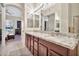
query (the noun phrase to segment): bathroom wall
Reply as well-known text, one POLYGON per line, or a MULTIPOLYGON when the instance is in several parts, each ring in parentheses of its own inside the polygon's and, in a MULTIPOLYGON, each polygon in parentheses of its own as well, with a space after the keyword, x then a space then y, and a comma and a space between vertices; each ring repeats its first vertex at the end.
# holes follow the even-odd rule
POLYGON ((79 16, 79 3, 72 3, 74 4, 69 4, 69 28, 70 26, 72 30, 73 28, 73 21, 75 16, 79 16))
POLYGON ((69 21, 68 14, 68 10, 69 4, 66 3, 64 4, 65 3, 61 4, 61 21, 60 19, 61 24, 59 25, 61 25, 60 30, 60 32, 64 33, 68 33, 68 19, 69 21))
POLYGON ((59 16, 61 21, 61 25, 60 32, 65 33, 69 33, 69 28, 70 26, 72 30, 73 28, 73 17, 75 16, 79 16, 79 3, 70 3, 72 4, 68 3, 64 3, 59 6, 61 6, 60 9, 58 8, 57 7, 58 11, 57 9, 58 12, 57 13, 61 16, 59 16))

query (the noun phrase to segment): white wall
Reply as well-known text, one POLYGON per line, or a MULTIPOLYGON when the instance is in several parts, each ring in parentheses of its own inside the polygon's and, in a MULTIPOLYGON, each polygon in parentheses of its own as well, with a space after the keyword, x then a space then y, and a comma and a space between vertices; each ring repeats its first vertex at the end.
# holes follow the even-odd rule
MULTIPOLYGON (((61 14, 62 12, 61 19, 61 32, 69 33, 68 30, 69 32, 69 27, 74 27, 73 26, 73 16, 79 16, 79 4, 75 3, 76 4, 73 3, 71 4, 61 4, 61 14)), ((73 29, 74 28, 72 28, 72 29, 73 29)))
POLYGON ((25 45, 25 36, 26 38, 25 34, 27 29, 27 7, 25 3, 24 6, 24 10, 22 11, 25 11, 21 14, 23 15, 21 21, 22 19, 21 26, 21 33, 22 43, 24 47, 25 45))
POLYGON ((68 19, 69 21, 68 14, 68 4, 61 4, 61 22, 60 20, 61 24, 61 30, 60 28, 61 31, 60 32, 64 33, 68 33, 68 19))
POLYGON ((70 4, 70 9, 69 14, 70 12, 69 16, 70 16, 69 22, 69 26, 73 26, 73 16, 79 16, 79 3, 72 3, 74 4, 70 4))

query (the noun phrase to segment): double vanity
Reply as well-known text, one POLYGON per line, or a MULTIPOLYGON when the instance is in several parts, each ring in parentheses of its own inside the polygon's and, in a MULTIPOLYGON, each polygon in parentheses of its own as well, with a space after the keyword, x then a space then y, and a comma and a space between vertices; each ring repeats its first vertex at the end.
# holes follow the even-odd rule
POLYGON ((78 39, 73 38, 69 37, 60 37, 62 36, 59 37, 55 35, 51 35, 46 33, 40 32, 26 32, 26 36, 25 43, 26 47, 31 51, 34 56, 74 56, 78 55, 78 51, 77 48, 78 50, 77 44, 78 46, 78 39))

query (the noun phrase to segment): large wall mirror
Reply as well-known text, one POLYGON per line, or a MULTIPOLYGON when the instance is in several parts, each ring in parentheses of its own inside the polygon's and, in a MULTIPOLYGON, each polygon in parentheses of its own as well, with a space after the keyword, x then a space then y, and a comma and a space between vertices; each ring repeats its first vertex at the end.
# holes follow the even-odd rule
POLYGON ((40 15, 34 14, 30 15, 29 16, 27 19, 27 26, 28 30, 39 30, 40 28, 40 15))

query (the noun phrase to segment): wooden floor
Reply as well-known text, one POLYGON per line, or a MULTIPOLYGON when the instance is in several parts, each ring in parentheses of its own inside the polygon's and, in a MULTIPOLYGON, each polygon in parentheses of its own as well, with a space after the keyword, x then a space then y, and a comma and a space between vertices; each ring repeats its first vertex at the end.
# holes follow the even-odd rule
POLYGON ((25 47, 22 45, 21 41, 21 37, 17 35, 17 37, 16 35, 14 40, 12 39, 7 42, 5 47, 1 47, 0 45, 0 56, 32 56, 31 52, 25 47))

